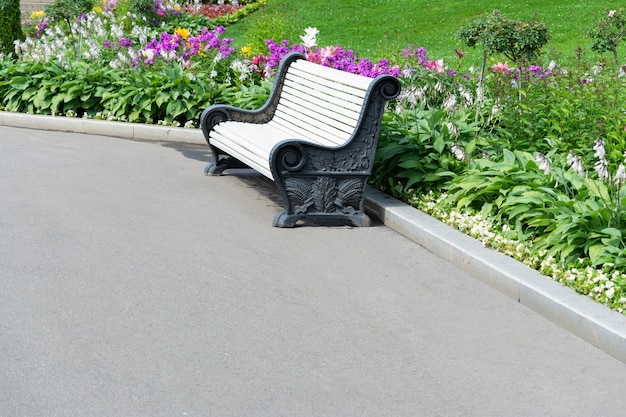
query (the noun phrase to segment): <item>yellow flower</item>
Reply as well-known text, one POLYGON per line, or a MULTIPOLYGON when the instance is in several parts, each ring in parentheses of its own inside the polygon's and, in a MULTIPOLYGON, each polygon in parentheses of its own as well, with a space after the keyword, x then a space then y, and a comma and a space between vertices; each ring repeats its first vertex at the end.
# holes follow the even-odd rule
POLYGON ((97 14, 101 14, 103 10, 102 7, 98 6, 97 6, 93 9, 97 14))
POLYGON ((38 11, 34 11, 30 16, 31 19, 36 20, 43 20, 46 16, 45 12, 42 10, 38 11))
POLYGON ((241 52, 245 57, 249 57, 252 51, 252 47, 248 45, 245 46, 241 48, 241 52))
POLYGON ((189 38, 190 32, 188 29, 183 29, 185 28, 178 27, 175 31, 175 33, 183 39, 189 38))

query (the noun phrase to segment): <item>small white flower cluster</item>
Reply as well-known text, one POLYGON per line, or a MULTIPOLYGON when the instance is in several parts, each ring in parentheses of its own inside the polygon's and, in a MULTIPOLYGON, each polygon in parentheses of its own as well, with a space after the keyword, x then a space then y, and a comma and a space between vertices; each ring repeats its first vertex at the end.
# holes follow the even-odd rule
POLYGON ((165 126, 180 127, 180 122, 176 121, 172 121, 170 122, 163 120, 159 120, 157 123, 157 125, 161 126, 165 126))
POLYGON ((567 267, 556 261, 552 256, 547 256, 547 251, 538 251, 533 248, 532 242, 515 239, 516 234, 509 225, 497 223, 483 217, 480 213, 470 212, 461 213, 451 209, 445 202, 448 196, 444 193, 437 196, 432 191, 424 195, 413 194, 410 200, 411 204, 424 212, 478 240, 483 244, 517 260, 545 275, 572 288, 576 291, 610 307, 620 313, 626 314, 626 287, 623 288, 615 283, 626 283, 626 274, 614 268, 612 264, 606 264, 600 269, 588 265, 584 259, 579 259, 580 268, 567 267))
POLYGON ((235 74, 239 74, 238 80, 243 81, 249 78, 253 71, 251 65, 246 61, 240 59, 236 59, 231 63, 230 68, 235 74))
POLYGON ((579 259, 580 268, 567 268, 557 264, 555 262, 548 268, 549 274, 540 269, 541 274, 552 276, 552 278, 573 288, 578 292, 584 294, 597 301, 611 307, 621 313, 625 313, 626 307, 626 289, 620 286, 616 286, 616 282, 626 282, 626 275, 618 270, 614 269, 612 264, 605 264, 601 270, 588 265, 584 266, 585 260, 579 259))

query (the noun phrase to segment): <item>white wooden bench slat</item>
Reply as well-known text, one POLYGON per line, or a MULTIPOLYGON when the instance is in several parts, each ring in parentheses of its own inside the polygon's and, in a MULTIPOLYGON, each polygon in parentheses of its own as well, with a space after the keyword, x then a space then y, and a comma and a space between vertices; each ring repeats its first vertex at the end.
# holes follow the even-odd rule
POLYGON ((267 159, 251 153, 239 143, 233 142, 217 134, 211 137, 212 143, 213 143, 225 152, 232 156, 245 162, 249 166, 255 170, 268 178, 273 179, 269 166, 269 162, 267 159))
POLYGON ((351 86, 361 90, 367 90, 373 79, 350 73, 344 71, 340 71, 303 60, 295 62, 291 65, 290 69, 297 70, 329 79, 329 80, 351 86))
POLYGON ((284 125, 291 124, 302 129, 304 129, 320 137, 332 137, 328 139, 329 141, 342 143, 347 141, 350 136, 351 132, 347 132, 346 130, 323 123, 317 119, 304 114, 298 114, 297 109, 293 109, 283 106, 277 111, 274 117, 275 120, 280 119, 287 123, 284 125))
POLYGON ((294 123, 299 125, 296 120, 304 121, 307 124, 314 119, 317 123, 317 128, 332 134, 337 130, 348 133, 353 132, 359 118, 354 118, 345 120, 345 118, 334 118, 319 108, 303 107, 297 102, 293 102, 285 99, 277 109, 277 113, 281 114, 283 112, 295 117, 294 123), (309 111, 303 112, 303 108, 309 111))
POLYGON ((324 146, 336 146, 344 144, 348 138, 337 138, 330 135, 320 136, 319 133, 309 131, 304 128, 296 126, 292 123, 287 123, 283 122, 279 119, 275 119, 266 124, 254 125, 253 131, 249 124, 236 122, 221 123, 215 127, 210 137, 212 139, 215 131, 216 132, 232 141, 249 141, 250 143, 245 145, 253 152, 258 155, 268 155, 274 145, 278 142, 285 139, 301 139, 306 141, 324 146))
POLYGON ((313 132, 286 122, 279 118, 275 118, 267 124, 283 129, 289 128, 293 133, 293 137, 314 143, 324 146, 339 146, 345 144, 346 142, 345 138, 340 138, 330 135, 320 136, 319 133, 313 132))
POLYGON ((239 122, 230 122, 228 123, 222 123, 215 127, 214 131, 223 137, 236 142, 245 143, 245 147, 250 150, 253 154, 267 157, 277 141, 294 137, 294 135, 280 130, 267 124, 256 125, 256 129, 252 130, 249 125, 239 122))
POLYGON ((362 104, 365 96, 365 92, 360 90, 353 92, 346 92, 339 89, 340 84, 333 86, 332 84, 326 85, 321 84, 314 80, 299 79, 293 74, 288 74, 284 84, 284 89, 288 87, 297 90, 304 96, 312 95, 316 97, 324 99, 335 98, 342 102, 352 103, 352 104, 357 105, 362 104))
POLYGON ((305 98, 290 93, 284 93, 280 96, 283 100, 287 100, 315 112, 342 122, 349 125, 356 126, 356 124, 360 115, 360 111, 352 111, 335 103, 328 101, 326 101, 312 97, 305 98))
MULTIPOLYGON (((312 136, 310 140, 302 135, 292 131, 287 131, 280 126, 272 122, 265 124, 256 125, 254 130, 250 128, 249 124, 238 122, 231 122, 227 123, 223 123, 215 127, 214 131, 222 137, 234 142, 239 143, 251 152, 256 155, 268 158, 272 149, 277 142, 287 139, 300 139, 309 142, 327 146, 334 146, 334 142, 322 141, 312 136)), ((214 137, 212 132, 211 138, 214 137)))

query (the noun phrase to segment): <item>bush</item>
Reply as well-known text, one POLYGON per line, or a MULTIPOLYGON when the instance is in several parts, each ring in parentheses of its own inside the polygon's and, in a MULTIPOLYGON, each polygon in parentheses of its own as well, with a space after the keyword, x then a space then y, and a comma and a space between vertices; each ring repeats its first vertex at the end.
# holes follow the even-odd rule
POLYGON ((91 11, 94 6, 94 0, 55 0, 55 2, 46 6, 45 9, 46 16, 60 23, 62 22, 66 24, 68 30, 71 34, 71 27, 73 22, 80 16, 91 11))
POLYGON ((589 35, 593 38, 592 50, 599 52, 612 52, 615 65, 618 66, 618 61, 617 46, 623 39, 626 34, 626 16, 623 9, 617 10, 607 10, 599 15, 594 25, 589 30, 589 35))
POLYGON ((487 53, 497 53, 502 54, 517 64, 526 64, 536 61, 543 47, 548 43, 550 36, 546 24, 533 21, 525 21, 508 18, 496 10, 491 14, 481 16, 458 31, 457 35, 468 47, 474 47, 481 43, 487 53))
POLYGON ((24 35, 21 28, 20 13, 20 0, 0 0, 0 54, 10 55, 14 54, 15 51, 14 40, 24 40, 24 35))

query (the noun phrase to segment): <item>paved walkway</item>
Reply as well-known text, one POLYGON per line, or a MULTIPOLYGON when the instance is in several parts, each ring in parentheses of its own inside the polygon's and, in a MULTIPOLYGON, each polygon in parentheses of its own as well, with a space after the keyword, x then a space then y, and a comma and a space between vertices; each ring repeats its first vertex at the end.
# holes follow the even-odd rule
POLYGON ((383 225, 368 228, 324 227, 272 228, 271 221, 280 204, 276 194, 261 177, 242 175, 206 178, 201 172, 209 158, 206 146, 141 142, 102 136, 0 127, 0 416, 362 416, 622 416, 626 365, 505 296, 383 225))

